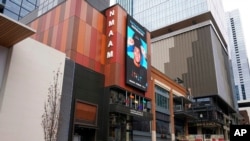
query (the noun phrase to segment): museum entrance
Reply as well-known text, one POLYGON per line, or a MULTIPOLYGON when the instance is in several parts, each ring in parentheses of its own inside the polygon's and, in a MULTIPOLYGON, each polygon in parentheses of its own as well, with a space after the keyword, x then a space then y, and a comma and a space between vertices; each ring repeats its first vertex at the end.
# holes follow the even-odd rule
POLYGON ((110 113, 109 126, 109 141, 132 141, 132 117, 128 115, 117 113, 110 113))
POLYGON ((75 126, 74 133, 74 139, 72 140, 77 141, 95 141, 95 135, 96 129, 88 128, 79 126, 75 126))

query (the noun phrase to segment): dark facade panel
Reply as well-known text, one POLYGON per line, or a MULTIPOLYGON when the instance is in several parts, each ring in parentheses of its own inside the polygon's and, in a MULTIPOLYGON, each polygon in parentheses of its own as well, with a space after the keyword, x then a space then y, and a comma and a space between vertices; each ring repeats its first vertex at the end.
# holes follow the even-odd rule
POLYGON ((107 105, 109 100, 108 98, 109 97, 104 95, 104 75, 96 72, 80 65, 76 64, 75 70, 74 89, 74 103, 76 99, 79 100, 85 101, 91 104, 96 104, 98 107, 98 112, 97 125, 96 136, 97 140, 102 140, 102 138, 106 135, 107 137, 107 133, 104 131, 107 131, 106 127, 104 122, 108 121, 108 119, 106 113, 108 113, 107 105))
MULTIPOLYGON (((217 84, 216 79, 214 61, 212 47, 211 35, 210 30, 210 26, 208 26, 201 28, 197 29, 197 34, 198 40, 193 43, 192 46, 194 54, 194 55, 191 60, 193 69, 195 69, 192 76, 195 80, 191 82, 195 82, 191 85, 192 89, 192 94, 193 92, 195 96, 206 96, 218 94, 217 88, 217 84)), ((190 74, 189 77, 191 78, 190 74)))
POLYGON ((78 99, 87 101, 93 103, 98 104, 99 102, 99 97, 102 93, 103 95, 104 81, 104 75, 98 73, 84 67, 80 65, 76 64, 76 68, 74 84, 74 90, 75 98, 78 99))
POLYGON ((165 74, 173 79, 177 77, 181 78, 185 87, 192 89, 192 95, 196 97, 204 97, 217 95, 219 97, 228 104, 233 107, 233 99, 231 98, 233 93, 231 84, 231 79, 230 74, 228 70, 230 69, 229 64, 228 56, 219 39, 213 28, 210 26, 204 26, 206 27, 201 27, 192 31, 186 32, 172 37, 174 41, 174 44, 172 48, 169 48, 169 58, 168 62, 164 64, 165 74))
POLYGON ((207 27, 203 27, 198 29, 194 31, 187 32, 173 37, 174 39, 174 47, 169 49, 169 58, 170 62, 165 63, 165 74, 173 79, 177 77, 181 78, 184 82, 184 86, 192 88, 192 95, 197 96, 205 96, 217 94, 217 84, 216 80, 214 62, 212 48, 210 29, 208 25, 207 27))
POLYGON ((213 49, 213 53, 216 71, 217 87, 219 96, 225 100, 230 106, 235 107, 233 97, 234 99, 233 92, 233 85, 232 80, 230 74, 230 69, 228 55, 224 48, 222 46, 213 29, 210 26, 211 38, 212 36, 213 49))
POLYGON ((63 82, 62 93, 61 100, 60 113, 60 117, 58 135, 58 141, 68 141, 68 139, 70 139, 72 134, 71 131, 71 124, 69 124, 72 119, 71 113, 72 107, 73 88, 74 78, 75 64, 74 62, 70 60, 66 60, 65 64, 63 82))

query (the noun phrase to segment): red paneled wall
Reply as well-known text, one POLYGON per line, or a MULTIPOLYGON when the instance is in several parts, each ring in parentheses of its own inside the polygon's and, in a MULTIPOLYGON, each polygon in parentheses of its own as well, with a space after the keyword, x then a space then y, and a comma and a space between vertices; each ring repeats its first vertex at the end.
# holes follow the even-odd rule
MULTIPOLYGON (((82 0, 68 0, 40 17, 31 23, 30 24, 31 27, 37 30, 36 34, 32 36, 35 39, 56 49, 66 53, 67 57, 86 67, 105 75, 105 86, 110 86, 115 85, 138 94, 145 95, 145 93, 125 84, 125 66, 126 32, 127 12, 118 5, 116 5, 107 9, 105 15, 102 14, 82 0), (108 12, 111 10, 115 10, 115 17, 109 17, 108 12), (114 18, 115 26, 109 26, 108 24, 110 19, 114 18), (113 57, 107 58, 107 51, 113 51, 113 57), (114 36, 109 37, 108 33, 111 27, 114 33, 114 36), (111 39, 114 45, 108 49, 108 43, 111 39)), ((148 54, 150 54, 150 34, 147 32, 148 50, 148 54)), ((148 66, 150 66, 150 56, 148 56, 148 66)), ((148 69, 148 79, 150 79, 150 69, 148 69)), ((148 91, 146 97, 150 98, 148 91)))
POLYGON ((105 16, 89 5, 85 1, 81 0, 71 0, 63 3, 34 21, 29 25, 33 28, 37 30, 36 34, 32 36, 35 39, 56 49, 66 53, 67 57, 68 57, 80 64, 101 73, 104 73, 105 54, 106 38, 106 30, 105 32, 106 24, 106 20, 105 16))
POLYGON ((104 57, 106 58, 105 75, 105 76, 110 79, 105 79, 105 85, 108 86, 112 85, 116 85, 124 87, 125 85, 125 50, 126 42, 125 44, 126 36, 126 24, 127 14, 122 8, 118 6, 114 6, 105 11, 106 13, 105 12, 107 19, 107 26, 106 30, 107 34, 108 35, 110 31, 112 31, 114 35, 107 37, 107 42, 112 41, 113 45, 114 46, 110 47, 106 46, 108 52, 109 51, 113 51, 114 55, 110 58, 104 57), (110 21, 114 20, 114 24, 115 25, 111 26, 108 25, 110 21), (110 12, 114 12, 114 16, 110 16, 110 12))

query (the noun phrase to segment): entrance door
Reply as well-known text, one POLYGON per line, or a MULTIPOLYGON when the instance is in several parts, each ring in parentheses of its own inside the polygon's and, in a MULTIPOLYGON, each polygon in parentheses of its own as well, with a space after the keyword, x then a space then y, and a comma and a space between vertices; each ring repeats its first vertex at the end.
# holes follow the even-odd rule
POLYGON ((75 130, 74 141, 95 141, 95 129, 80 127, 76 127, 75 130))

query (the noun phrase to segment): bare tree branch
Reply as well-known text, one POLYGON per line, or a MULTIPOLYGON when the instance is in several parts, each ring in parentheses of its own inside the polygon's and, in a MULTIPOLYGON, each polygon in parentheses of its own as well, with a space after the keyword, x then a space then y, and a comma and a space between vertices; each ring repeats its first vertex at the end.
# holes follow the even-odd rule
POLYGON ((60 86, 61 86, 60 80, 61 77, 60 68, 58 68, 57 72, 54 72, 55 74, 53 78, 53 81, 48 90, 48 94, 47 99, 44 104, 44 112, 42 116, 42 120, 41 124, 43 128, 44 136, 44 140, 47 141, 56 141, 57 137, 58 126, 59 122, 59 116, 61 97, 61 90, 60 86))

